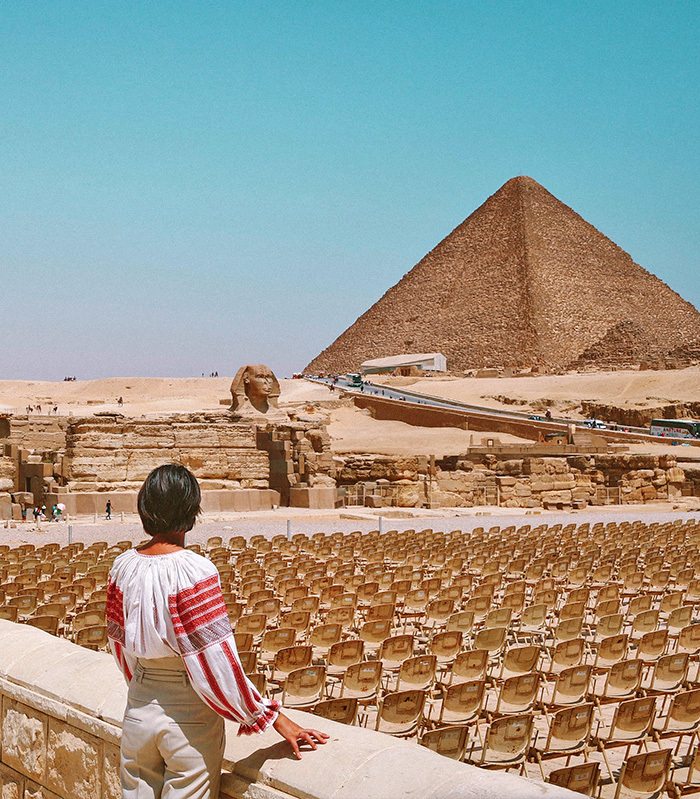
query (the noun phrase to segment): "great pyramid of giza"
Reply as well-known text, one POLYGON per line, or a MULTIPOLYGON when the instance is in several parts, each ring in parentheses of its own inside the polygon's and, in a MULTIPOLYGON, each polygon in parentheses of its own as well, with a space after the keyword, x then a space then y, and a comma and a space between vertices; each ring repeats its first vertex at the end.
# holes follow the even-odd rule
POLYGON ((628 254, 535 181, 525 175, 510 179, 430 252, 334 342, 309 364, 305 371, 339 373, 356 370, 364 360, 411 352, 443 352, 450 371, 492 366, 521 366, 564 367, 582 358, 590 363, 599 351, 609 365, 616 341, 624 341, 619 360, 693 348, 700 342, 700 313, 667 285, 633 261, 628 254))

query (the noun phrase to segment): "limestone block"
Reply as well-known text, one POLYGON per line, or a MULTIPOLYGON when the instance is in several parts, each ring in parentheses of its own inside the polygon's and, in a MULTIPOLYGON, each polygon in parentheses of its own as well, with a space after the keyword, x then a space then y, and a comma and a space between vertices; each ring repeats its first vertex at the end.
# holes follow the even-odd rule
POLYGON ((655 487, 651 485, 646 485, 641 487, 641 495, 644 502, 652 500, 657 499, 658 493, 655 487))
POLYGON ((0 799, 23 799, 24 787, 24 777, 13 770, 0 763, 0 799))
POLYGON ((0 505, 0 520, 4 521, 13 519, 12 510, 12 504, 6 504, 4 505, 0 505))
POLYGON ((119 770, 120 768, 120 751, 118 747, 103 741, 102 776, 101 780, 102 786, 102 790, 101 799, 121 799, 122 795, 119 770))
POLYGON ((100 796, 100 779, 102 768, 102 741, 98 738, 82 731, 55 718, 50 718, 48 732, 47 787, 60 796, 69 796, 73 799, 94 799, 100 796))
POLYGON ((516 478, 509 476, 496 476, 497 485, 501 487, 508 487, 516 485, 516 478))
POLYGON ((432 507, 465 507, 467 503, 464 497, 460 494, 453 492, 438 490, 432 492, 431 497, 432 507))
POLYGON ((290 488, 290 507, 323 508, 334 508, 337 494, 335 487, 319 487, 315 488, 301 487, 290 488))
POLYGON ((50 790, 29 780, 25 780, 23 799, 64 799, 64 797, 59 797, 50 790))
POLYGON ((401 507, 415 507, 423 503, 425 498, 424 491, 422 484, 414 483, 407 484, 398 486, 398 505, 401 507))
POLYGON ((14 479, 10 479, 5 477, 0 477, 0 491, 12 491, 15 487, 14 479))
POLYGON ((679 484, 673 483, 669 483, 667 486, 667 494, 669 499, 676 499, 682 497, 682 492, 679 484))
POLYGON ((576 480, 574 474, 568 474, 566 475, 558 475, 554 482, 553 490, 570 490, 574 488, 576 484, 576 480))
POLYGON ((572 490, 563 490, 561 491, 548 491, 542 492, 541 498, 542 502, 557 503, 570 503, 572 499, 572 490))
POLYGON ((10 493, 2 492, 4 493, 0 493, 0 505, 5 505, 3 504, 11 505, 13 500, 12 501, 12 496, 10 493))
POLYGON ((678 467, 674 467, 667 470, 667 479, 669 483, 683 483, 686 479, 686 475, 684 470, 678 467))
POLYGON ((46 771, 48 719, 45 715, 4 695, 2 701, 2 753, 3 763, 18 772, 40 782, 44 781, 46 771))

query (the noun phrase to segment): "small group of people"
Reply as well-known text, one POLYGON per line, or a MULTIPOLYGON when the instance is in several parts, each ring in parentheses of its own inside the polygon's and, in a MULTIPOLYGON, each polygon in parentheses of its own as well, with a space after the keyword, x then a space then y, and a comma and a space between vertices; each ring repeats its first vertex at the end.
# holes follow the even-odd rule
MULTIPOLYGON (((219 377, 219 375, 218 371, 214 371, 209 374, 208 377, 219 377)), ((202 377, 206 377, 205 373, 202 373, 202 377)))
POLYGON ((73 382, 77 380, 78 379, 74 376, 68 376, 63 378, 63 382, 73 382))
MULTIPOLYGON (((34 413, 42 414, 42 408, 41 404, 32 405, 28 404, 26 407, 26 411, 27 415, 34 413)), ((58 414, 58 406, 59 405, 55 404, 51 407, 49 407, 48 412, 49 415, 53 414, 56 415, 58 414)))

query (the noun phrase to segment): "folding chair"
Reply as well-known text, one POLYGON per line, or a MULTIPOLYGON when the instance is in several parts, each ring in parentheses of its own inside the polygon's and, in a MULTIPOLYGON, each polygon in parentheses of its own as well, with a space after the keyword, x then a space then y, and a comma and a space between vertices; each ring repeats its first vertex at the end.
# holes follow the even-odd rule
POLYGON ((549 721, 546 743, 542 747, 533 746, 532 752, 540 768, 542 779, 546 780, 542 760, 567 756, 566 765, 568 766, 571 756, 587 752, 593 722, 595 706, 591 703, 564 708, 556 712, 549 721))
POLYGON ((547 631, 546 626, 548 611, 547 604, 541 603, 540 604, 532 605, 524 608, 520 617, 517 634, 519 638, 521 636, 532 637, 544 637, 547 631))
POLYGON ((361 704, 367 704, 372 702, 376 699, 382 674, 382 665, 380 661, 362 661, 348 667, 343 675, 340 690, 340 698, 354 698, 361 704))
POLYGON ((508 678, 500 686, 495 709, 492 715, 517 715, 531 711, 535 704, 539 690, 541 677, 537 671, 508 678))
POLYGON ((476 681, 456 683, 443 690, 441 699, 436 702, 429 701, 428 722, 434 726, 451 725, 462 725, 471 723, 477 720, 481 714, 484 705, 486 684, 484 680, 476 680, 476 681))
POLYGON ((401 663, 397 673, 395 689, 397 692, 414 689, 429 691, 434 685, 437 665, 437 659, 435 655, 420 655, 416 657, 411 657, 405 660, 401 663))
POLYGON ((478 755, 474 755, 474 740, 466 758, 467 762, 489 769, 508 769, 520 766, 520 774, 524 772, 526 759, 529 753, 534 723, 534 716, 529 713, 516 716, 510 716, 497 719, 491 722, 487 730, 484 742, 478 755))
POLYGON ((364 654, 364 642, 360 639, 345 639, 347 640, 337 642, 330 647, 327 657, 326 670, 328 678, 339 678, 349 666, 362 661, 364 654))
POLYGON ((257 666, 257 653, 253 651, 240 651, 238 654, 244 673, 248 675, 255 673, 257 666))
POLYGON ((530 672, 535 671, 539 662, 541 651, 539 646, 531 645, 526 646, 510 648, 504 652, 501 669, 498 679, 501 680, 516 676, 530 672))
POLYGON ((274 657, 280 650, 294 646, 296 642, 296 631, 292 628, 286 628, 284 627, 266 631, 263 635, 260 644, 260 657, 263 664, 268 664, 274 660, 274 657))
POLYGON ((475 618, 473 610, 463 610, 452 614, 448 618, 446 624, 446 631, 458 631, 464 634, 469 634, 473 627, 475 618))
POLYGON ((674 769, 672 781, 669 785, 669 794, 678 797, 691 794, 697 794, 700 790, 700 746, 697 746, 691 755, 687 758, 688 762, 687 767, 674 769))
POLYGON ((630 757, 623 763, 619 778, 616 784, 614 799, 657 799, 665 793, 669 779, 671 767, 672 750, 668 749, 642 753, 630 757))
POLYGON ((686 681, 689 665, 689 657, 687 653, 676 653, 660 657, 653 665, 653 672, 649 685, 644 687, 644 693, 649 694, 672 694, 679 690, 686 681))
POLYGON ((260 638, 265 631, 267 624, 267 618, 265 614, 261 613, 243 614, 236 623, 235 630, 236 633, 251 634, 256 638, 260 638))
POLYGON ((630 659, 612 665, 606 675, 602 692, 594 691, 594 700, 597 704, 620 701, 633 698, 640 689, 644 663, 641 659, 630 659))
POLYGON ((389 693, 382 700, 379 706, 374 729, 398 737, 409 737, 416 732, 422 720, 426 696, 423 690, 410 690, 401 692, 389 693))
POLYGON ((287 674, 284 683, 282 695, 282 706, 289 708, 306 709, 310 708, 320 701, 325 687, 325 666, 308 666, 293 670, 287 674))
POLYGON ((450 758, 461 762, 465 755, 468 742, 468 726, 451 726, 436 729, 424 732, 419 743, 437 753, 450 758))
POLYGON ((665 653, 668 643, 668 629, 659 629, 642 635, 639 639, 636 653, 637 657, 647 662, 654 661, 661 657, 665 653))
POLYGON ((490 658, 494 658, 498 656, 503 649, 506 639, 507 629, 503 627, 495 627, 493 628, 484 628, 478 631, 474 637, 473 646, 475 649, 479 649, 487 651, 490 658))
POLYGON ((598 646, 594 663, 594 668, 598 670, 604 670, 609 668, 625 659, 627 653, 629 642, 629 636, 626 634, 616 634, 603 639, 598 646))
POLYGON ((588 693, 592 671, 592 665, 578 665, 563 670, 557 676, 550 695, 546 695, 548 689, 544 688, 541 701, 546 708, 553 708, 576 705, 584 703, 588 693))
POLYGON ((466 650, 458 654, 448 674, 447 684, 452 685, 465 682, 471 682, 485 679, 488 665, 488 660, 489 654, 487 650, 466 650))
POLYGON ((460 631, 452 630, 434 634, 431 639, 428 646, 428 653, 437 656, 438 668, 444 669, 453 663, 462 646, 463 635, 460 631))
POLYGON ((691 735, 691 745, 694 738, 700 730, 700 688, 675 694, 673 697, 667 712, 663 719, 663 723, 658 719, 651 732, 653 738, 660 746, 660 740, 668 738, 678 738, 675 754, 677 754, 684 736, 691 735))
POLYGON ((577 638, 570 641, 560 641, 554 648, 550 650, 550 661, 546 671, 550 675, 554 675, 572 666, 579 665, 583 661, 585 649, 585 641, 581 638, 577 638))
POLYGON ((656 701, 653 696, 621 702, 616 708, 610 726, 599 727, 594 736, 594 740, 603 757, 611 780, 613 775, 606 752, 608 748, 618 746, 626 746, 625 759, 629 754, 629 750, 632 744, 636 744, 641 747, 652 725, 656 711, 656 701))

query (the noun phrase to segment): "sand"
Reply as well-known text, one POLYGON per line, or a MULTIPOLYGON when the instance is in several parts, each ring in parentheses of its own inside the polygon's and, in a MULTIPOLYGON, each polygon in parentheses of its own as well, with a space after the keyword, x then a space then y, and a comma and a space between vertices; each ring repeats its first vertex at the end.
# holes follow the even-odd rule
MULTIPOLYGON (((665 401, 700 401, 700 366, 661 372, 621 371, 521 378, 375 378, 375 382, 408 387, 424 393, 500 409, 524 411, 539 410, 543 400, 551 404, 555 411, 577 417, 578 404, 584 399, 619 405, 655 405, 665 401), (500 401, 497 397, 513 398, 523 404, 510 404, 500 401)), ((78 416, 103 411, 117 411, 127 416, 156 415, 180 412, 219 411, 226 407, 219 400, 230 401, 231 377, 207 378, 116 378, 70 382, 0 381, 0 410, 24 415, 27 404, 41 403, 44 412, 58 403, 58 414, 78 416), (124 397, 124 406, 118 406, 116 399, 124 397)), ((338 407, 339 392, 331 392, 327 387, 304 380, 280 379, 280 407, 300 408, 311 402, 321 407, 327 415, 333 451, 339 454, 363 452, 392 455, 448 455, 463 453, 472 441, 477 446, 489 432, 472 433, 455 428, 422 428, 395 421, 374 420, 367 412, 345 405, 338 407)), ((698 455, 694 447, 630 445, 630 451, 698 455)), ((516 443, 525 439, 494 432, 503 443, 516 443)))

